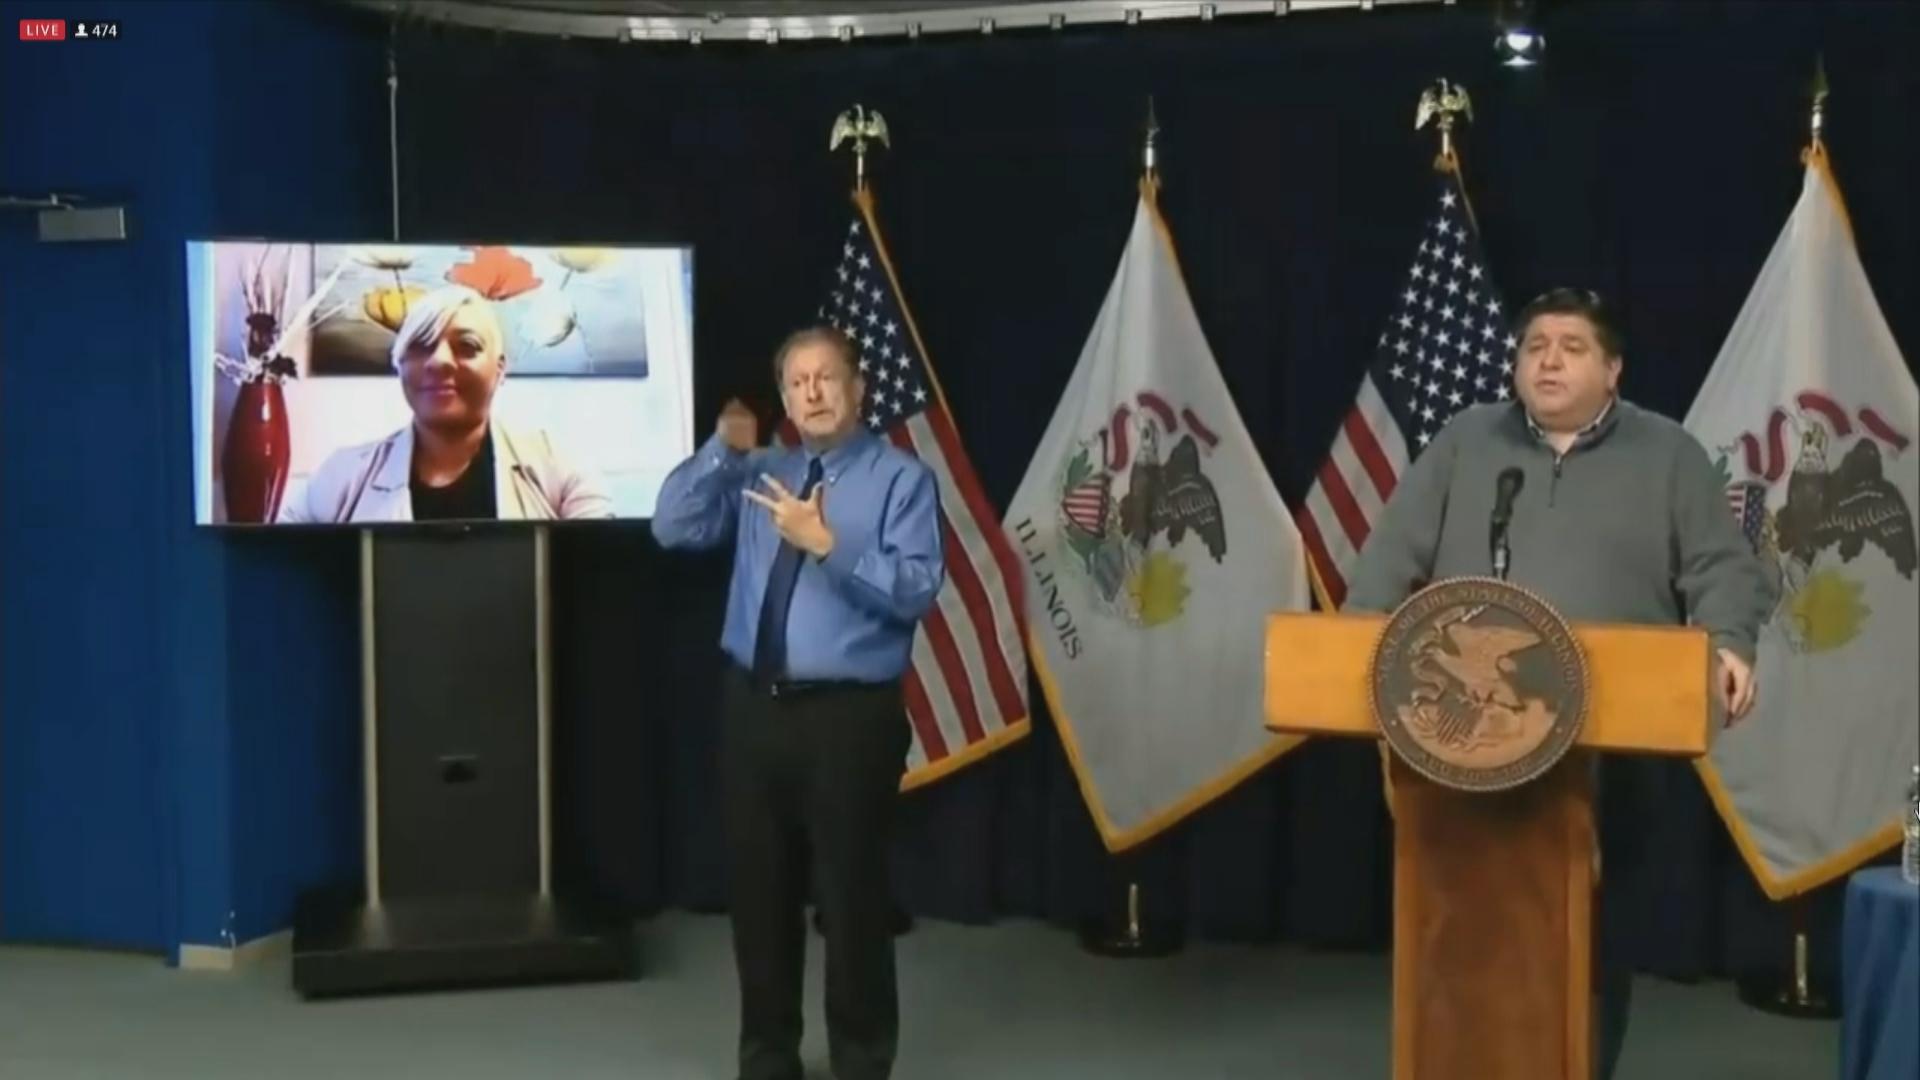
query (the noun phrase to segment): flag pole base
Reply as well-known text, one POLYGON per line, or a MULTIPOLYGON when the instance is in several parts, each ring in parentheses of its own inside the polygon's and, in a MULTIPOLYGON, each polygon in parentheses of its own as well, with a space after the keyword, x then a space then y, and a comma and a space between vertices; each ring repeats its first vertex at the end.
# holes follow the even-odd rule
POLYGON ((1143 928, 1137 934, 1124 929, 1116 930, 1106 920, 1090 919, 1082 922, 1079 934, 1083 949, 1093 954, 1111 958, 1140 959, 1164 957, 1179 952, 1185 944, 1177 932, 1155 928, 1143 928))
POLYGON ((1161 923, 1144 922, 1139 915, 1139 885, 1129 884, 1127 916, 1116 926, 1113 920, 1102 917, 1094 917, 1081 921, 1079 936, 1083 949, 1094 954, 1112 958, 1139 959, 1163 957, 1180 951, 1184 945, 1183 935, 1179 928, 1161 923))
POLYGON ((1841 1012, 1829 998, 1812 987, 1808 961, 1809 942, 1804 927, 1804 901, 1795 901, 1794 916, 1797 926, 1794 936, 1794 966, 1783 984, 1774 980, 1778 977, 1771 973, 1740 978, 1738 985, 1739 998, 1749 1006, 1768 1013, 1794 1019, 1836 1019, 1841 1012))
POLYGON ((1838 1018, 1841 1012, 1826 996, 1808 989, 1805 993, 1788 978, 1786 984, 1782 986, 1778 976, 1771 974, 1744 977, 1738 981, 1738 993, 1742 1002, 1761 1011, 1793 1019, 1815 1019, 1828 1020, 1838 1018))

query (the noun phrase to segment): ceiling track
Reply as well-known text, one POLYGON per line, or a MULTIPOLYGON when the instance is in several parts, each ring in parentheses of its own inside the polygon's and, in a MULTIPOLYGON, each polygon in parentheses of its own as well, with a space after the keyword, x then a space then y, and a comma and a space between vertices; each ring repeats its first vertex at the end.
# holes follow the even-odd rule
POLYGON ((775 46, 783 42, 856 41, 866 40, 1067 30, 1075 27, 1287 17, 1322 12, 1453 5, 1455 0, 1096 0, 1011 3, 956 3, 906 10, 879 11, 848 1, 845 12, 783 15, 707 13, 672 15, 567 10, 465 0, 347 0, 351 5, 411 24, 446 25, 554 37, 698 45, 710 42, 751 42, 775 46))

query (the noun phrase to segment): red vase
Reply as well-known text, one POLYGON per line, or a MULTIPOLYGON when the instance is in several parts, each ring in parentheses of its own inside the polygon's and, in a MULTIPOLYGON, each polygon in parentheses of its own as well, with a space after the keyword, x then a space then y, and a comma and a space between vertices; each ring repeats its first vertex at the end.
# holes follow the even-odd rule
POLYGON ((271 523, 277 516, 290 465, 290 436, 283 387, 278 381, 255 381, 241 384, 231 414, 222 457, 223 487, 228 521, 238 523, 271 523))

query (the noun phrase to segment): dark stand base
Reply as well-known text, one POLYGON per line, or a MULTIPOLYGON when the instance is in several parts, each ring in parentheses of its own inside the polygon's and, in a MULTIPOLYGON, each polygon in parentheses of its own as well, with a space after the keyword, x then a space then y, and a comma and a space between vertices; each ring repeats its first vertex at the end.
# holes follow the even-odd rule
POLYGON ((390 901, 371 911, 356 898, 324 890, 302 896, 296 911, 292 963, 293 987, 305 998, 404 991, 631 978, 635 969, 631 922, 602 909, 532 896, 411 898, 390 901))

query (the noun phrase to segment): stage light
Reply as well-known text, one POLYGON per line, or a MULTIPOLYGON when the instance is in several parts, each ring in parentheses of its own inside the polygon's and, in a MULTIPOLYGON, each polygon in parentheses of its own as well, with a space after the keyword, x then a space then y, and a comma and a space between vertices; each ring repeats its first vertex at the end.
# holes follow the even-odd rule
POLYGON ((1534 4, 1529 0, 1503 0, 1496 17, 1497 34, 1494 45, 1503 66, 1525 68, 1533 66, 1541 60, 1546 46, 1544 35, 1537 30, 1534 15, 1534 4))
POLYGON ((1504 66, 1520 68, 1530 67, 1539 62, 1545 47, 1544 36, 1526 28, 1515 28, 1503 32, 1496 41, 1496 50, 1504 66))

